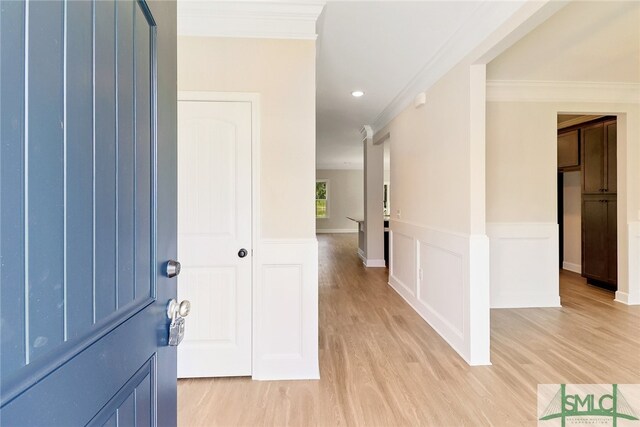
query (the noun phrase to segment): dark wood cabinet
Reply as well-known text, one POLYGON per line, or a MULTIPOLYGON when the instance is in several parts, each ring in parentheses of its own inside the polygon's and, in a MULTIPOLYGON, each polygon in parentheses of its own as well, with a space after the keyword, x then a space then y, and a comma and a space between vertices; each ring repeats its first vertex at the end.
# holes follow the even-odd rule
POLYGON ((588 279, 611 288, 615 288, 617 283, 617 202, 615 196, 584 195, 582 206, 582 232, 583 238, 582 251, 582 275, 588 279))
POLYGON ((582 192, 587 194, 592 193, 601 193, 604 189, 604 170, 605 164, 604 125, 601 123, 581 129, 582 141, 582 192))
POLYGON ((581 129, 582 161, 582 193, 587 194, 605 193, 614 194, 617 192, 617 129, 616 120, 600 122, 581 129))
POLYGON ((558 140, 557 138, 558 148, 558 168, 565 169, 578 167, 580 163, 579 146, 579 130, 574 130, 558 134, 558 140))
POLYGON ((605 162, 606 168, 604 187, 606 193, 617 193, 617 124, 614 120, 613 122, 604 122, 605 132, 605 136, 606 158, 605 162))
POLYGON ((583 260, 582 272, 583 276, 596 280, 604 282, 608 280, 608 260, 606 255, 609 249, 608 228, 608 208, 607 204, 603 199, 596 196, 583 197, 582 208, 582 224, 583 250, 582 254, 583 260))
POLYGON ((582 241, 583 257, 583 276, 600 285, 615 289, 617 285, 617 133, 616 120, 608 120, 581 128, 582 174, 582 191, 583 195, 582 212, 582 221, 583 237, 582 241))

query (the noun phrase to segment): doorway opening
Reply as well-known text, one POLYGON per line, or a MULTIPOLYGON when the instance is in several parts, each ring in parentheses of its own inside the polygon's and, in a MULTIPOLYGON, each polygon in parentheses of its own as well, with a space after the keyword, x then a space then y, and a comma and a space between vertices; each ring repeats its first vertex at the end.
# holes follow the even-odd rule
MULTIPOLYGON (((618 274, 617 209, 617 117, 609 115, 580 115, 559 113, 557 117, 558 129, 558 215, 560 283, 569 287, 569 283, 581 286, 591 285, 610 291, 616 291, 618 274)), ((612 292, 611 299, 615 298, 612 292)))

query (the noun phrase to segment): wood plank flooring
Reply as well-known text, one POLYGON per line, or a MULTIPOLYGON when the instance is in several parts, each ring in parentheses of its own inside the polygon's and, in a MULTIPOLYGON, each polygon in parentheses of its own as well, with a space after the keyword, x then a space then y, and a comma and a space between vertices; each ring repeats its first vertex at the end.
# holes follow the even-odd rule
POLYGON ((357 235, 318 235, 320 250, 320 381, 300 381, 260 382, 244 378, 200 379, 180 380, 178 388, 178 422, 180 426, 419 426, 495 425, 500 426, 536 425, 536 388, 540 383, 640 383, 640 308, 613 302, 613 293, 587 285, 578 274, 561 272, 561 308, 491 310, 491 337, 492 366, 470 367, 387 285, 386 269, 365 269, 356 255, 357 235))

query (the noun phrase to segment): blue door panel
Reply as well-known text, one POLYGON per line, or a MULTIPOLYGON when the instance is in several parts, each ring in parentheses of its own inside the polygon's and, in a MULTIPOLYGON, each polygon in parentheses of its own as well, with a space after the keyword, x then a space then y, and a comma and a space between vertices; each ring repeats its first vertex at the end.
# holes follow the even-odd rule
POLYGON ((0 255, 1 262, 0 277, 0 348, 2 352, 0 359, 0 372, 13 372, 24 366, 26 350, 25 341, 25 317, 24 208, 24 24, 25 4, 20 2, 5 2, 0 9, 0 27, 2 32, 0 39, 0 109, 1 113, 0 130, 0 255))
POLYGON ((134 389, 116 411, 117 425, 122 427, 129 426, 136 426, 135 415, 135 395, 136 389, 134 389))
MULTIPOLYGON (((2 408, 1 422, 3 426, 62 426, 85 425, 108 405, 112 404, 108 416, 116 409, 124 398, 119 392, 133 389, 137 383, 135 377, 141 370, 146 370, 152 377, 157 374, 155 370, 155 362, 149 363, 154 357, 154 350, 158 344, 158 338, 148 333, 149 322, 157 315, 150 307, 135 315, 94 344, 88 347, 39 381, 37 385, 29 388, 2 408), (128 342, 128 347, 124 348, 118 343, 128 342), (136 337, 136 342, 131 342, 130 337, 136 337), (113 403, 121 397, 121 402, 113 403)), ((142 410, 152 411, 153 399, 149 399, 142 410)))
POLYGON ((175 281, 161 275, 165 260, 175 258, 175 147, 176 142, 175 115, 175 3, 154 0, 151 10, 145 1, 33 1, 3 2, 0 8, 0 167, 0 370, 0 425, 20 426, 129 425, 174 425, 176 421, 175 348, 167 347, 166 302, 175 296, 175 281), (158 43, 165 49, 162 72, 156 69, 158 43), (163 30, 159 32, 152 11, 160 16, 163 30), (156 186, 163 185, 162 199, 158 202, 156 186), (164 116, 159 124, 156 114, 164 116))
MULTIPOLYGON (((117 170, 118 174, 117 189, 117 214, 118 292, 118 307, 122 307, 134 300, 134 238, 134 223, 135 219, 134 204, 135 193, 134 168, 134 96, 134 85, 133 20, 136 4, 128 2, 116 4, 117 12, 117 96, 118 100, 117 127, 117 170)), ((144 28, 148 31, 148 26, 145 22, 144 28)))
POLYGON ((95 203, 95 240, 100 243, 95 247, 95 320, 99 321, 117 309, 116 255, 116 153, 116 73, 115 2, 110 0, 95 1, 95 136, 96 140, 95 183, 96 198, 95 203))
MULTIPOLYGON (((135 416, 136 426, 142 427, 149 426, 156 424, 166 424, 164 419, 159 423, 152 423, 152 420, 157 412, 157 403, 151 391, 158 388, 157 383, 152 389, 151 382, 151 376, 154 370, 151 370, 149 375, 145 376, 140 384, 136 388, 134 393, 135 399, 135 416)), ((156 382, 158 378, 167 376, 157 375, 156 373, 156 382)), ((169 409, 172 405, 175 410, 175 404, 169 405, 169 409)), ((167 419, 170 420, 175 417, 169 418, 167 419)), ((157 372, 157 364, 155 368, 157 372)), ((167 422, 167 424, 171 424, 171 422, 167 422)))
POLYGON ((27 126, 28 132, 27 139, 26 180, 28 205, 26 214, 27 256, 26 264, 28 293, 26 343, 26 364, 61 344, 64 340, 64 171, 63 144, 63 52, 64 22, 63 5, 62 1, 28 2, 28 51, 27 126))
POLYGON ((117 427, 118 425, 117 414, 115 413, 113 413, 106 423, 103 424, 104 427, 117 427))
POLYGON ((93 157, 94 151, 93 128, 93 4, 88 1, 72 1, 67 4, 67 22, 74 25, 67 25, 67 44, 66 127, 66 204, 67 208, 66 221, 66 307, 67 341, 77 338, 91 329, 93 325, 93 193, 93 157))
MULTIPOLYGON (((151 67, 148 61, 135 61, 135 119, 135 191, 136 195, 135 206, 135 254, 136 258, 135 281, 135 292, 136 298, 144 298, 151 295, 151 230, 149 226, 151 218, 151 119, 151 67)), ((149 57, 151 42, 149 29, 142 10, 137 7, 134 18, 135 35, 134 52, 136 58, 149 57)))
POLYGON ((98 426, 107 425, 115 417, 116 424, 120 426, 149 426, 155 412, 154 403, 154 397, 151 393, 154 374, 157 369, 156 357, 153 357, 133 375, 129 381, 125 384, 88 424, 91 426, 98 426))

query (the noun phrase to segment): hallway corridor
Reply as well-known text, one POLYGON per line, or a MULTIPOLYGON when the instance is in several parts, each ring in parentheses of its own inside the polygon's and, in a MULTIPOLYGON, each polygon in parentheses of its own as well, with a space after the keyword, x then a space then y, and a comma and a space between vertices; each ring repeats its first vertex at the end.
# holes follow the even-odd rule
POLYGON ((319 235, 320 381, 259 382, 244 378, 191 379, 178 381, 178 424, 182 426, 313 426, 371 426, 536 425, 536 387, 541 383, 640 383, 640 308, 614 303, 612 293, 585 285, 578 275, 561 273, 561 293, 563 308, 537 309, 504 309, 492 311, 492 366, 469 367, 430 326, 421 319, 387 283, 387 270, 383 268, 364 268, 356 253, 357 236, 353 234, 319 235))

